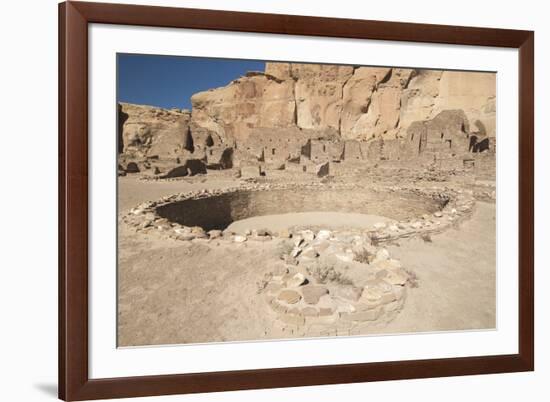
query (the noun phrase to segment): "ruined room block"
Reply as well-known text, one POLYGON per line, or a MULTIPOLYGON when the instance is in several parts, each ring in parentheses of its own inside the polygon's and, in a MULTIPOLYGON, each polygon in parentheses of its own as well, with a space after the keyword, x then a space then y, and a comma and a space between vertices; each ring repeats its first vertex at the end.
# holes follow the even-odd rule
POLYGON ((469 122, 463 110, 445 110, 436 115, 433 119, 427 122, 430 135, 435 132, 437 134, 443 134, 447 138, 451 138, 456 135, 461 133, 466 134, 470 132, 469 122))
POLYGON ((171 178, 188 176, 190 174, 189 173, 186 167, 182 165, 181 165, 174 168, 170 169, 167 173, 162 176, 162 178, 171 178))
POLYGON ((472 151, 477 141, 475 137, 471 136, 469 123, 465 113, 461 110, 447 110, 440 113, 430 120, 413 122, 408 129, 406 137, 401 142, 401 157, 404 159, 409 158, 413 158, 417 155, 434 155, 437 157, 446 157, 455 156, 464 152, 472 151))
POLYGON ((327 147, 327 143, 325 141, 313 140, 309 140, 309 157, 313 163, 314 162, 324 161, 328 159, 327 147))
POLYGON ((301 147, 301 151, 300 158, 304 157, 310 158, 311 154, 311 140, 309 140, 301 147))
POLYGON ((408 129, 405 137, 400 142, 400 155, 401 159, 411 159, 417 157, 421 154, 426 145, 427 131, 425 122, 421 121, 416 121, 411 124, 408 129))
POLYGON ((350 141, 345 141, 344 150, 344 160, 347 162, 356 161, 360 161, 364 158, 362 156, 360 142, 358 141, 352 140, 348 140, 350 141))
POLYGON ((290 155, 287 144, 270 144, 263 148, 263 161, 270 163, 284 163, 288 158, 289 160, 290 155))
POLYGON ((255 160, 259 161, 263 161, 264 159, 264 153, 263 146, 260 144, 251 143, 253 144, 247 144, 246 148, 240 150, 242 151, 244 151, 243 150, 251 155, 255 160))
POLYGON ((337 142, 331 142, 327 144, 326 144, 328 156, 331 161, 339 161, 343 160, 344 152, 344 142, 339 141, 337 142))
POLYGON ((317 164, 310 160, 305 158, 302 158, 300 162, 302 172, 312 174, 316 174, 317 172, 317 164))
MULTIPOLYGON (((366 160, 371 161, 371 155, 369 155, 369 148, 372 141, 361 141, 360 144, 361 153, 365 161, 366 160)), ((343 159, 343 149, 342 151, 342 161, 343 159)))
POLYGON ((135 162, 129 162, 126 167, 125 172, 128 173, 139 173, 140 171, 140 169, 137 163, 135 162))
POLYGON ((207 173, 206 169, 206 165, 203 160, 195 159, 186 159, 182 164, 171 169, 167 171, 168 172, 161 177, 164 178, 172 178, 177 177, 192 176, 198 174, 203 174, 207 173))
POLYGON ((288 160, 291 161, 299 161, 301 154, 302 149, 302 145, 298 143, 296 143, 289 147, 289 155, 288 160))
POLYGON ((260 176, 261 174, 261 169, 259 165, 249 165, 245 166, 242 166, 240 170, 241 176, 241 178, 255 178, 260 176))
POLYGON ((390 139, 392 140, 383 140, 382 157, 385 160, 396 160, 400 159, 400 147, 399 140, 395 139, 390 139))
MULTIPOLYGON (((456 150, 460 149, 459 139, 453 134, 445 130, 436 129, 430 128, 428 125, 426 145, 425 150, 443 154, 449 154, 456 150)), ((468 145, 464 146, 464 150, 468 150, 468 145)))
POLYGON ((302 164, 298 163, 290 162, 287 161, 285 164, 285 170, 292 173, 302 173, 306 172, 307 168, 302 164))
POLYGON ((260 165, 261 167, 261 171, 263 172, 274 171, 278 171, 285 170, 286 164, 285 162, 281 161, 268 161, 270 162, 265 162, 260 165))
POLYGON ((338 176, 345 172, 345 164, 342 163, 338 161, 339 162, 330 162, 329 165, 329 171, 332 176, 338 176))
POLYGON ((455 154, 467 152, 469 148, 470 140, 470 134, 460 133, 454 137, 452 143, 452 147, 451 149, 455 154))
POLYGON ((433 152, 450 153, 467 152, 470 146, 469 131, 469 122, 463 110, 446 110, 438 114, 430 121, 426 122, 427 132, 427 144, 426 149, 433 152))
MULTIPOLYGON (((181 159, 177 158, 168 158, 153 160, 151 162, 151 174, 158 174, 165 173, 178 166, 181 165, 181 159)), ((184 161, 193 157, 191 156, 183 159, 184 161)))
POLYGON ((233 167, 233 148, 229 147, 221 146, 216 147, 212 147, 207 149, 205 153, 206 157, 206 163, 208 169, 228 169, 233 167))
POLYGON ((258 159, 247 151, 240 148, 238 148, 233 150, 233 167, 235 168, 239 168, 242 166, 250 165, 254 165, 258 163, 258 159))
POLYGON ((207 174, 206 167, 204 161, 197 159, 187 159, 185 162, 184 166, 187 168, 189 175, 203 174, 207 174))
POLYGON ((191 139, 192 143, 188 144, 187 150, 190 146, 193 149, 206 149, 204 148, 220 145, 221 139, 219 135, 214 131, 204 127, 198 125, 194 123, 191 123, 190 128, 191 135, 191 139))
POLYGON ((383 141, 382 139, 379 139, 366 142, 365 145, 360 145, 360 148, 366 150, 366 155, 362 151, 362 155, 365 155, 365 159, 372 162, 378 162, 381 158, 382 155, 383 141))

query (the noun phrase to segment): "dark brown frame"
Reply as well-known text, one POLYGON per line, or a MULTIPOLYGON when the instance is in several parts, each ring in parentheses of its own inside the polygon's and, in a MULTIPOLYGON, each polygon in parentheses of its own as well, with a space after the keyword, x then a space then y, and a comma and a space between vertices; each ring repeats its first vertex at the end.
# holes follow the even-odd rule
POLYGON ((129 397, 329 384, 526 371, 534 371, 534 77, 534 32, 527 31, 327 18, 98 3, 67 2, 59 5, 59 398, 66 400, 78 400, 129 397), (88 87, 88 23, 98 23, 300 35, 504 47, 519 49, 519 262, 519 354, 507 355, 303 367, 102 379, 89 379, 88 372, 88 87))

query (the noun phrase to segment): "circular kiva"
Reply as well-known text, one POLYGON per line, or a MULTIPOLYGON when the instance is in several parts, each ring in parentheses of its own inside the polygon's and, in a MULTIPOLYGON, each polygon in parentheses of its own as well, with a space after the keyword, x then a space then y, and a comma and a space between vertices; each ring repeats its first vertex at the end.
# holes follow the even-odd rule
POLYGON ((309 211, 322 212, 336 211, 385 217, 384 221, 374 223, 368 227, 352 228, 359 233, 367 233, 373 241, 380 242, 439 232, 471 215, 475 202, 473 193, 457 191, 444 187, 435 187, 423 189, 406 187, 370 187, 317 184, 301 185, 247 184, 241 186, 216 190, 205 190, 182 193, 164 197, 159 200, 142 203, 122 216, 121 220, 135 228, 137 232, 156 232, 163 236, 182 241, 217 239, 221 241, 238 242, 253 240, 265 241, 277 236, 288 237, 303 227, 290 227, 280 231, 266 230, 250 230, 239 233, 227 228, 234 222, 257 216, 305 212, 309 211))
POLYGON ((272 272, 259 289, 283 326, 292 326, 295 330, 317 328, 321 335, 331 335, 360 333, 363 326, 392 320, 402 308, 407 294, 407 288, 416 284, 416 277, 383 247, 384 242, 415 236, 424 236, 442 231, 471 215, 475 202, 474 192, 440 187, 421 188, 411 187, 383 187, 334 184, 310 184, 306 185, 246 183, 239 187, 182 193, 165 197, 159 200, 143 203, 121 217, 124 222, 134 227, 137 232, 152 233, 178 241, 208 243, 214 240, 228 244, 252 241, 284 241, 288 247, 282 256, 284 269, 280 272, 272 272), (278 231, 268 230, 248 230, 242 233, 236 233, 227 228, 235 222, 256 216, 308 211, 327 212, 340 211, 373 215, 386 218, 367 227, 305 227, 295 226, 278 231))

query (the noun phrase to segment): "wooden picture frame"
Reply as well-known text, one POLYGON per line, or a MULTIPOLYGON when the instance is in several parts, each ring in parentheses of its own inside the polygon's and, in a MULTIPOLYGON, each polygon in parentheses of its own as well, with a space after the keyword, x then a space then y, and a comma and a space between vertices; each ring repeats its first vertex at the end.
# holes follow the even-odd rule
POLYGON ((534 33, 529 31, 357 20, 145 6, 74 2, 66 2, 59 5, 59 398, 66 400, 81 400, 284 387, 511 372, 534 370, 534 57, 534 33), (120 378, 90 379, 88 371, 88 135, 88 26, 92 23, 232 31, 347 38, 519 48, 519 232, 519 350, 519 354, 490 356, 285 368, 120 378))

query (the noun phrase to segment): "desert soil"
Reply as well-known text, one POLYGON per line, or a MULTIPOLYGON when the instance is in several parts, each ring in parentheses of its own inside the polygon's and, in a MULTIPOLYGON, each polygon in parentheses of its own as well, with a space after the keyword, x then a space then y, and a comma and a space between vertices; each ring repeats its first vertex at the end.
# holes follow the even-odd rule
MULTIPOLYGON (((258 293, 258 284, 266 274, 282 263, 280 257, 283 240, 225 245, 200 242, 181 242, 137 233, 122 225, 119 234, 118 295, 118 346, 127 346, 273 339, 300 336, 320 336, 313 331, 297 334, 275 324, 276 316, 258 293)), ((495 204, 477 201, 473 217, 457 227, 431 237, 431 241, 417 239, 403 240, 387 247, 391 253, 401 260, 404 266, 416 275, 418 286, 409 289, 404 308, 393 321, 365 327, 364 334, 430 331, 445 331, 495 328, 495 291, 496 293, 495 204)), ((204 186, 200 179, 169 182, 143 182, 130 178, 119 178, 119 210, 124 211, 141 202, 166 195, 200 188, 204 186)), ((285 226, 292 218, 311 220, 312 216, 292 215, 256 219, 258 225, 269 223, 285 226)), ((231 181, 213 178, 208 180, 208 188, 223 188, 231 185, 231 181)), ((371 224, 374 218, 363 216, 371 224)))
POLYGON ((241 233, 247 230, 268 228, 273 231, 278 231, 291 228, 293 226, 305 226, 303 227, 316 226, 330 228, 363 228, 371 226, 379 222, 389 222, 390 219, 382 216, 353 213, 329 212, 296 212, 298 213, 277 214, 265 216, 260 216, 244 219, 231 223, 227 228, 236 233, 241 233))

